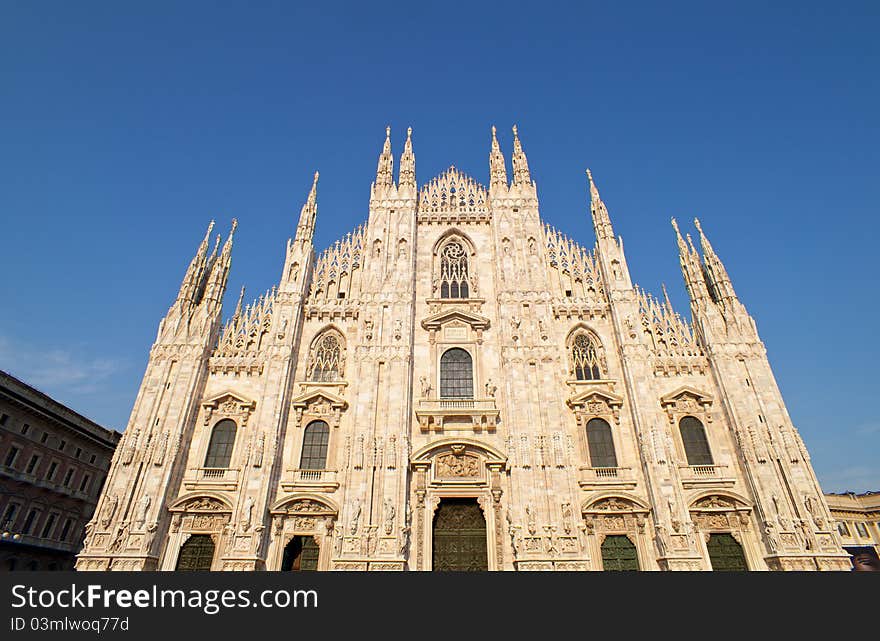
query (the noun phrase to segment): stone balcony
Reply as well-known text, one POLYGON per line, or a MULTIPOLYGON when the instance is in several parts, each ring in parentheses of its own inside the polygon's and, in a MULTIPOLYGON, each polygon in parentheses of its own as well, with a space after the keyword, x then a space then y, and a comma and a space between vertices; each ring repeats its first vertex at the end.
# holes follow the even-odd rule
POLYGON ((495 432, 500 415, 495 398, 481 399, 453 398, 436 398, 434 399, 419 399, 416 404, 415 413, 422 432, 464 431, 483 432, 495 432))
POLYGON ((240 470, 232 468, 212 468, 197 468, 188 470, 184 478, 183 484, 187 490, 218 490, 233 491, 237 489, 239 480, 240 470))
POLYGON ((735 476, 728 471, 728 466, 724 465, 679 465, 679 472, 682 482, 683 488, 712 487, 730 487, 735 486, 736 480, 735 476))
POLYGON ((286 471, 281 480, 281 486, 282 490, 287 492, 300 491, 313 491, 334 492, 339 486, 337 470, 317 469, 291 469, 286 471))
POLYGON ((634 489, 637 484, 637 479, 632 468, 626 467, 579 467, 578 483, 581 488, 586 490, 597 489, 634 489))

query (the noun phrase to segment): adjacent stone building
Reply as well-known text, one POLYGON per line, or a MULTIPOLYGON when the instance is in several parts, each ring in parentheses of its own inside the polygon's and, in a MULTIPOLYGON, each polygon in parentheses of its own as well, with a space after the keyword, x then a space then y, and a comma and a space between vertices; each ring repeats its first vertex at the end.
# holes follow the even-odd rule
POLYGON ((93 515, 114 449, 122 434, 104 428, 7 373, 0 371, 0 571, 29 570, 72 570, 83 539, 84 528, 93 515))
POLYGON ((236 222, 222 247, 204 238, 160 327, 137 399, 77 565, 79 569, 350 570, 836 570, 850 567, 806 450, 786 410, 753 320, 742 304, 721 261, 698 225, 702 255, 674 224, 679 259, 690 298, 692 322, 635 285, 605 204, 588 171, 589 207, 597 240, 590 250, 543 222, 525 152, 514 127, 511 180, 493 127, 487 188, 453 167, 418 187, 411 131, 407 133, 396 181, 389 132, 370 191, 368 219, 316 257, 317 174, 286 252, 277 286, 243 308, 243 293, 226 324, 220 320, 236 222))
POLYGON ((843 543, 844 549, 852 557, 853 569, 857 571, 880 571, 880 492, 875 491, 858 494, 853 492, 841 493, 827 493, 825 497, 843 543))

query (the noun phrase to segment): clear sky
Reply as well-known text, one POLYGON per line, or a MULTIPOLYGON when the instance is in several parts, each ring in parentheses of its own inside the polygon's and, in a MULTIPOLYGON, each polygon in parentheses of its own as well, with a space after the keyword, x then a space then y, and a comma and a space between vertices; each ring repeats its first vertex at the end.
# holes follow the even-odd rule
POLYGON ((253 298, 279 280, 285 247, 316 169, 321 172, 316 243, 320 250, 366 218, 369 192, 387 123, 391 126, 396 155, 411 124, 420 184, 451 164, 487 183, 490 126, 496 123, 509 162, 512 124, 517 123, 538 188, 543 219, 592 247, 584 169, 590 166, 625 246, 632 276, 655 294, 665 282, 678 309, 689 315, 669 217, 700 218, 758 327, 793 420, 802 433, 825 491, 880 490, 880 418, 877 414, 878 225, 880 8, 877 2, 663 2, 493 3, 109 2, 0 2, 0 366, 108 427, 124 429, 159 322, 211 217, 225 236, 232 217, 239 218, 226 313, 243 283, 253 298))

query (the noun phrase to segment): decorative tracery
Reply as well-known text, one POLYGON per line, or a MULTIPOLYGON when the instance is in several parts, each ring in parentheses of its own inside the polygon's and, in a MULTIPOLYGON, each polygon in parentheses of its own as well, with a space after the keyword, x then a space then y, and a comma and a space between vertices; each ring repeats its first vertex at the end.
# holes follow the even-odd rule
POLYGON ((577 333, 572 342, 571 351, 571 356, 575 378, 578 380, 598 380, 601 378, 600 357, 596 343, 592 337, 585 332, 577 333))
POLYGON ((344 365, 345 357, 342 339, 336 331, 329 331, 318 338, 313 344, 307 369, 307 379, 316 382, 332 382, 342 379, 344 375, 344 365))
POLYGON ((459 241, 452 241, 444 245, 440 252, 440 298, 469 298, 469 270, 467 252, 459 241))

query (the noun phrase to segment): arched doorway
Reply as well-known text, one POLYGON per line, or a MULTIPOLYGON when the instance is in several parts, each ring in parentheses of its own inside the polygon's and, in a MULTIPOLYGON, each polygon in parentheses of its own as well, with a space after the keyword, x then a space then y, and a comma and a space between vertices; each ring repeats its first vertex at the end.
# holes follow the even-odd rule
POLYGON ((637 551, 635 546, 626 535, 607 535, 601 545, 602 565, 604 571, 639 571, 639 567, 637 551))
POLYGON ((433 529, 433 571, 488 571, 487 540, 486 520, 476 498, 441 498, 434 518, 433 529))
POLYGON ((747 571, 748 569, 742 547, 730 533, 712 533, 707 542, 707 548, 709 555, 711 566, 713 571, 747 571))
POLYGON ((317 571, 318 567, 319 552, 319 548, 313 536, 294 536, 285 547, 281 567, 281 571, 317 571))
POLYGON ((181 547, 176 566, 176 571, 211 571, 215 547, 212 537, 206 534, 196 534, 191 536, 181 547))

